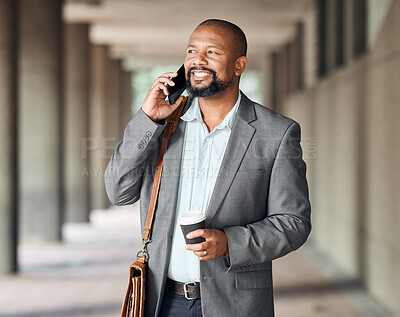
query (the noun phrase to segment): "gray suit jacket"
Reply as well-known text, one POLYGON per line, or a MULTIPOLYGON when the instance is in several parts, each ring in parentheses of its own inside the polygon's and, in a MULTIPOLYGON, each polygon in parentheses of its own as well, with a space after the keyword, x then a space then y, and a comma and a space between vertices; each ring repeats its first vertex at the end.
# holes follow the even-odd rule
MULTIPOLYGON (((242 93, 242 99, 226 151, 206 215, 206 227, 223 229, 227 236, 230 254, 213 260, 200 263, 202 310, 205 317, 260 316, 274 316, 271 261, 300 247, 306 240, 311 229, 306 169, 300 145, 300 126, 295 122, 251 101, 242 93)), ((111 202, 116 205, 132 204, 140 198, 142 231, 146 219, 161 136, 165 126, 153 122, 140 110, 129 123, 125 130, 123 140, 118 143, 106 170, 105 177, 106 189, 111 202)), ((146 301, 146 316, 157 316, 161 306, 167 274, 174 223, 185 126, 182 120, 170 140, 164 160, 164 165, 158 201, 152 233, 152 243, 148 244, 149 258, 146 301)), ((190 98, 184 111, 192 104, 190 98)))

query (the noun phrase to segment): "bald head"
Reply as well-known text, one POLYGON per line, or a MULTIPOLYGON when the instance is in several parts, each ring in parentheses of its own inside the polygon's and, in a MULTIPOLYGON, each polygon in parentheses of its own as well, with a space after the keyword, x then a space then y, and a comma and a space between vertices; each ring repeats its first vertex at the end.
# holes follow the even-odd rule
POLYGON ((228 21, 217 19, 209 19, 204 21, 198 25, 198 28, 202 26, 212 26, 226 30, 232 35, 234 44, 234 49, 238 57, 242 56, 246 56, 247 52, 247 40, 245 35, 241 28, 234 24, 228 21))

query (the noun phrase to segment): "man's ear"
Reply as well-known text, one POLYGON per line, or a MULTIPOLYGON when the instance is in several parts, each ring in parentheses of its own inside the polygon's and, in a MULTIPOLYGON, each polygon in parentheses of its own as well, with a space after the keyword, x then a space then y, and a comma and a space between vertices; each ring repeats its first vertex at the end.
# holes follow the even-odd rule
POLYGON ((247 63, 247 58, 244 56, 242 56, 238 58, 235 63, 235 74, 236 76, 240 76, 244 71, 246 67, 247 63))

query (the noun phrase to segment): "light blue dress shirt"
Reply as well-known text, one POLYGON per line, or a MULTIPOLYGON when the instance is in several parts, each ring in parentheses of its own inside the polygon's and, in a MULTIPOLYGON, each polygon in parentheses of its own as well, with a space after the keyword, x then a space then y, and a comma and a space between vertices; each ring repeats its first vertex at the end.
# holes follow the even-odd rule
POLYGON ((194 99, 192 105, 181 118, 186 122, 180 179, 179 184, 175 224, 173 236, 168 275, 169 278, 179 282, 200 282, 200 265, 198 257, 192 252, 185 249, 186 244, 178 220, 181 214, 191 210, 206 212, 215 184, 221 164, 236 116, 241 98, 240 92, 239 96, 234 106, 219 125, 210 132, 203 121, 197 97, 194 99))

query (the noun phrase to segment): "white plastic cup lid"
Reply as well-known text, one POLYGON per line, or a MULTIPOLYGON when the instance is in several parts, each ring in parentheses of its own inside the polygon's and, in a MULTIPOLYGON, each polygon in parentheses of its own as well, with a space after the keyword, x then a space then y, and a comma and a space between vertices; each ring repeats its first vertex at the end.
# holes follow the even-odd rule
POLYGON ((196 211, 189 211, 189 212, 182 214, 179 218, 179 224, 182 225, 189 225, 201 222, 201 221, 205 220, 206 216, 202 212, 196 211))

